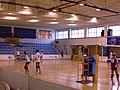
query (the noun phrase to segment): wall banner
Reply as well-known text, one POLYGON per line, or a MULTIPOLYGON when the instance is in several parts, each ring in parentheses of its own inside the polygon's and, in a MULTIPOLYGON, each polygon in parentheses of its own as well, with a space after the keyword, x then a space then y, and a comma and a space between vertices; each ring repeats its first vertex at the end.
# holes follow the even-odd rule
POLYGON ((120 37, 108 37, 107 40, 107 45, 120 45, 120 37))

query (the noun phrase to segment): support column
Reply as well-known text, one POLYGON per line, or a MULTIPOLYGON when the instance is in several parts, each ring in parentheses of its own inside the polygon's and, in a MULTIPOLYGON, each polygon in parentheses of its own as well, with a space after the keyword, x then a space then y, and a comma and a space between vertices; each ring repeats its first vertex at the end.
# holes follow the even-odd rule
POLYGON ((87 32, 88 28, 86 27, 84 31, 84 36, 86 39, 87 35, 87 32))
POLYGON ((12 33, 11 37, 14 37, 14 27, 11 27, 11 31, 12 33))
POLYGON ((95 74, 93 78, 93 82, 98 82, 98 66, 99 60, 98 49, 98 45, 96 45, 96 56, 95 54, 96 58, 96 70, 95 74))
POLYGON ((70 37, 71 27, 69 31, 68 29, 68 39, 70 39, 70 37))
POLYGON ((104 36, 107 37, 107 33, 109 26, 108 28, 108 24, 105 24, 104 27, 104 36))

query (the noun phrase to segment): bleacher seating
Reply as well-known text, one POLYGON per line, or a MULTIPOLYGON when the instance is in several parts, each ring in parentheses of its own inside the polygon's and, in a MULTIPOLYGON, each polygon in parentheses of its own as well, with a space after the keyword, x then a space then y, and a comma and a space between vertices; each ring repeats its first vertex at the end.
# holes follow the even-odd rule
POLYGON ((21 46, 19 49, 22 54, 23 54, 24 51, 28 51, 26 52, 30 55, 31 54, 35 54, 35 50, 39 50, 39 51, 43 50, 44 52, 44 54, 58 54, 58 53, 53 47, 51 44, 47 44, 33 43, 26 43, 22 42, 17 44, 15 44, 21 46))
MULTIPOLYGON (((24 51, 28 51, 27 52, 29 55, 34 54, 35 54, 35 50, 39 50, 39 51, 43 50, 44 52, 44 54, 58 54, 58 53, 53 47, 51 44, 47 44, 33 43, 28 43, 20 42, 22 43, 18 43, 14 45, 18 47, 16 48, 19 48, 21 54, 25 53, 24 52, 24 51)), ((0 42, 0 54, 14 54, 15 53, 11 45, 12 44, 10 44, 6 42, 0 42)))
POLYGON ((14 50, 13 52, 12 47, 9 43, 5 42, 0 42, 0 54, 14 54, 14 50))

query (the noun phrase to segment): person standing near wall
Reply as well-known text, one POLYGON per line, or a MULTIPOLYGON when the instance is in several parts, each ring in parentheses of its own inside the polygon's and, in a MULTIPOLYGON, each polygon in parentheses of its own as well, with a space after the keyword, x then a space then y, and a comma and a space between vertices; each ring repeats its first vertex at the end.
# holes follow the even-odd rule
POLYGON ((41 72, 40 63, 41 57, 40 59, 41 56, 39 52, 39 50, 36 50, 35 58, 36 62, 36 75, 39 71, 39 75, 41 72))
POLYGON ((61 59, 63 59, 64 55, 63 50, 61 52, 61 59))
POLYGON ((94 76, 95 75, 96 67, 96 59, 94 55, 90 52, 89 53, 89 74, 90 76, 94 76))
POLYGON ((110 58, 111 66, 111 77, 112 85, 116 84, 113 82, 114 73, 115 71, 116 75, 118 83, 119 85, 119 79, 118 66, 118 61, 116 57, 116 53, 113 53, 112 56, 111 60, 110 58))
POLYGON ((24 52, 26 62, 24 68, 25 70, 25 74, 29 74, 29 70, 28 67, 30 63, 30 60, 27 54, 27 52, 24 52))

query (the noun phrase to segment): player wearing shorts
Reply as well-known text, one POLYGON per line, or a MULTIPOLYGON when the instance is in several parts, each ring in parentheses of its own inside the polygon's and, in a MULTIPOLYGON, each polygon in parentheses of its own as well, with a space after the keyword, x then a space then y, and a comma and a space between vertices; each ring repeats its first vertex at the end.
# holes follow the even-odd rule
POLYGON ((20 58, 20 51, 18 49, 16 52, 16 60, 19 60, 20 58))
POLYGON ((118 67, 117 63, 118 65, 118 60, 117 60, 115 52, 114 54, 113 52, 112 57, 110 60, 111 64, 111 80, 113 85, 116 83, 113 82, 114 72, 116 73, 117 80, 119 85, 119 78, 118 67))
POLYGON ((39 52, 39 50, 36 50, 35 58, 36 62, 36 73, 40 72, 38 73, 40 74, 41 73, 40 62, 40 56, 41 56, 39 52))
POLYGON ((41 50, 41 54, 40 58, 43 63, 43 58, 44 52, 45 51, 41 50))
POLYGON ((30 63, 30 60, 26 52, 24 52, 26 62, 24 68, 25 70, 25 74, 29 74, 29 70, 28 67, 30 63))

